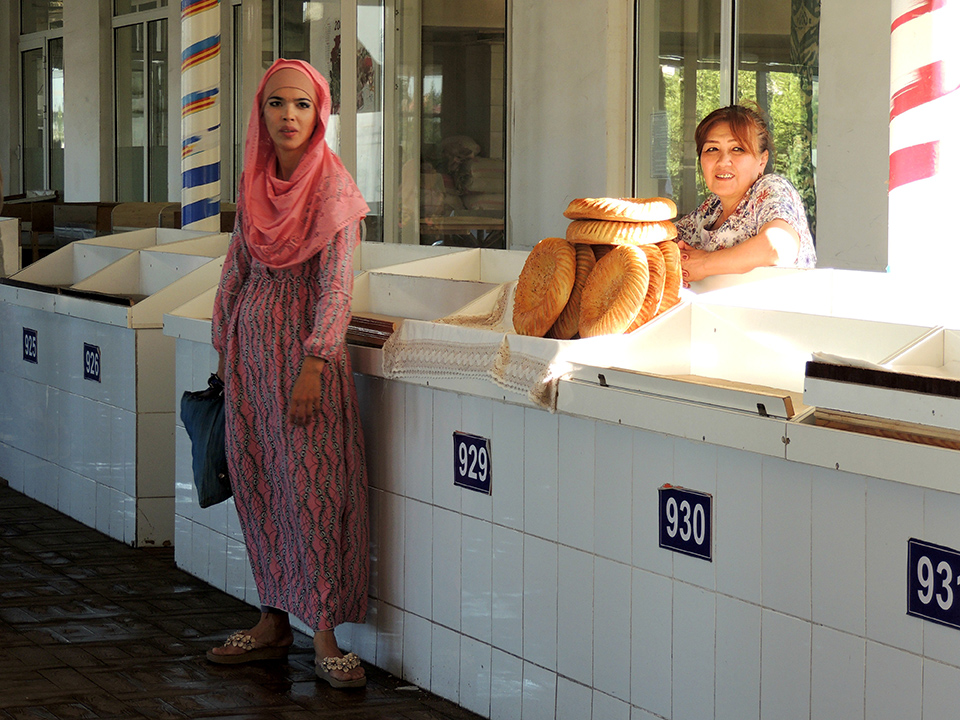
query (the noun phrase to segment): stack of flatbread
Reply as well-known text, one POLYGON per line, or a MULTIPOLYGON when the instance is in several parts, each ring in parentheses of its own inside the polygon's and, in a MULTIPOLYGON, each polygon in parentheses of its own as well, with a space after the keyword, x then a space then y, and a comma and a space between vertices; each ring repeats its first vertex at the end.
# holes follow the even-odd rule
POLYGON ((573 200, 563 214, 571 220, 564 238, 546 238, 535 246, 528 257, 520 276, 515 294, 513 319, 515 330, 521 334, 564 339, 630 332, 678 303, 681 283, 680 252, 674 239, 677 232, 672 220, 676 215, 676 205, 668 198, 585 198, 573 200))

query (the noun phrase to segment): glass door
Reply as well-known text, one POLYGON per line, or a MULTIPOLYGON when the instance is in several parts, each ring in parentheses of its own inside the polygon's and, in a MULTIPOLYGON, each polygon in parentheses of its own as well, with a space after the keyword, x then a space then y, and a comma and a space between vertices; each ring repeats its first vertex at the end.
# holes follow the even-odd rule
POLYGON ((404 0, 398 14, 396 121, 399 138, 399 228, 402 242, 473 247, 505 247, 506 189, 506 4, 503 0, 467 0, 457 3, 427 0, 418 3, 404 0))
POLYGON ((117 27, 114 34, 115 48, 116 193, 118 201, 167 201, 168 177, 167 138, 169 133, 167 117, 167 100, 169 89, 167 81, 167 20, 161 19, 117 27))
POLYGON ((62 199, 64 192, 64 137, 63 38, 57 37, 44 41, 41 46, 21 52, 21 64, 23 97, 22 116, 23 138, 22 144, 23 190, 56 190, 62 199))

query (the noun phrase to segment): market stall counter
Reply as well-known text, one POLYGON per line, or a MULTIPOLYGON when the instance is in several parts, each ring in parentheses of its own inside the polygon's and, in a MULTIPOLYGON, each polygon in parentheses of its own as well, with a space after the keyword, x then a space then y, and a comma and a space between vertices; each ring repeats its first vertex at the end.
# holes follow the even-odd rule
MULTIPOLYGON (((368 622, 338 629, 342 648, 485 717, 518 717, 534 706, 538 717, 627 717, 639 714, 666 718, 759 717, 761 708, 792 708, 798 717, 822 717, 844 707, 844 716, 877 716, 864 688, 894 688, 899 717, 920 717, 928 693, 949 694, 959 681, 958 608, 937 578, 957 574, 960 543, 960 454, 956 449, 817 424, 807 388, 807 364, 815 354, 859 360, 895 372, 918 365, 950 367, 955 331, 928 324, 853 318, 711 302, 711 296, 770 276, 761 274, 684 293, 681 304, 634 333, 597 342, 528 338, 524 348, 558 373, 553 397, 508 388, 483 371, 462 377, 425 374, 419 341, 518 345, 509 323, 510 283, 490 289, 448 317, 405 321, 383 348, 352 346, 370 468, 371 571, 368 622)), ((177 562, 191 573, 254 605, 258 604, 232 503, 199 509, 190 477, 189 446, 177 428, 177 562)), ((164 332, 178 332, 177 392, 201 386, 210 370, 209 323, 198 310, 212 299, 198 299, 192 309, 196 328, 178 330, 169 314, 164 332)))
POLYGON ((2 358, 0 362, 0 384, 5 401, 0 421, 0 474, 15 488, 121 541, 137 546, 168 545, 173 542, 173 419, 174 345, 162 332, 162 313, 183 303, 217 283, 228 236, 169 235, 171 242, 138 249, 111 247, 109 242, 125 243, 130 239, 79 241, 0 283, 2 358))

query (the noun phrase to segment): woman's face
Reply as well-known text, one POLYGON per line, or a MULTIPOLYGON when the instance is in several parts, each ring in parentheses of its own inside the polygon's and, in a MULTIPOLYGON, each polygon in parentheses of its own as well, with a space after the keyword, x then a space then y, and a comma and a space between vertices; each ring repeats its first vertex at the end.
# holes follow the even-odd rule
POLYGON ((724 205, 739 203, 740 200, 762 173, 768 159, 768 152, 764 151, 759 157, 753 154, 751 149, 740 144, 730 130, 728 123, 720 121, 708 133, 700 154, 701 167, 705 182, 709 190, 720 198, 724 205))
POLYGON ((279 156, 297 160, 304 154, 317 123, 317 110, 314 101, 301 89, 294 87, 280 87, 273 90, 264 102, 263 115, 266 128, 279 156))

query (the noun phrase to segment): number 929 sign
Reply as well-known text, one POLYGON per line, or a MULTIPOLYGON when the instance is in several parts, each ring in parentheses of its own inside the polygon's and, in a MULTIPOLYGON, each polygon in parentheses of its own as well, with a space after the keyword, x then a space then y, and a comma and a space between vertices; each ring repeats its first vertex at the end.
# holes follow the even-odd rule
POLYGON ((960 552, 952 549, 911 538, 908 540, 907 599, 907 614, 960 629, 960 552))
POLYGON ((487 494, 491 494, 491 468, 490 445, 489 439, 457 431, 453 433, 454 457, 454 479, 455 485, 487 494))
POLYGON ((712 495, 669 485, 664 485, 659 490, 659 546, 674 551, 712 561, 712 495))

